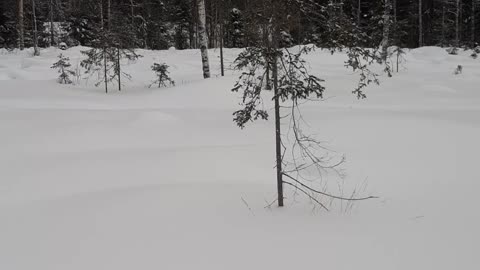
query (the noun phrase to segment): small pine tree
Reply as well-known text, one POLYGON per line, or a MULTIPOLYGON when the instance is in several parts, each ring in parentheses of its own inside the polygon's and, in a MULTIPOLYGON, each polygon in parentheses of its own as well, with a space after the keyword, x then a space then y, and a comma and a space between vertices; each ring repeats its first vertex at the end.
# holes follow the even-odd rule
MULTIPOLYGON (((316 48, 314 45, 303 45, 290 49, 282 47, 280 42, 284 36, 282 30, 287 29, 284 18, 291 11, 287 5, 289 0, 268 0, 265 4, 265 13, 253 16, 250 24, 255 25, 265 24, 266 38, 253 46, 247 47, 235 60, 234 67, 242 73, 231 91, 241 93, 241 108, 233 113, 235 123, 243 129, 247 123, 262 119, 267 121, 270 112, 264 106, 264 90, 269 89, 269 81, 273 86, 273 94, 275 130, 275 143, 278 207, 284 206, 284 186, 289 186, 302 193, 326 210, 326 205, 316 198, 316 194, 343 201, 356 201, 375 198, 371 196, 362 198, 336 196, 316 189, 310 177, 305 177, 309 170, 315 171, 312 177, 321 177, 322 172, 332 171, 337 174, 336 168, 344 162, 344 158, 331 158, 331 153, 327 152, 322 154, 320 149, 325 149, 318 140, 304 132, 301 126, 304 120, 299 108, 305 101, 322 99, 325 89, 323 80, 310 73, 309 64, 303 57, 316 48), (289 124, 282 126, 282 120, 289 117, 289 124), (281 131, 287 125, 287 131, 281 131)), ((377 74, 369 70, 369 65, 382 60, 375 51, 357 46, 369 37, 340 13, 342 5, 329 2, 329 6, 320 6, 314 1, 306 3, 300 0, 293 0, 297 4, 309 4, 302 7, 302 15, 316 20, 324 26, 323 34, 331 44, 330 48, 332 52, 345 50, 347 55, 346 66, 359 73, 359 82, 352 92, 359 98, 367 98, 363 90, 371 83, 378 83, 377 74)))
POLYGON ((72 66, 69 62, 69 58, 64 56, 63 55, 63 54, 58 55, 59 60, 53 64, 51 68, 53 69, 57 69, 59 74, 60 74, 57 81, 61 84, 71 84, 73 83, 71 79, 70 78, 71 75, 75 75, 75 72, 69 69, 72 66))
POLYGON ((102 74, 103 78, 96 83, 97 86, 104 82, 105 88, 105 92, 108 93, 108 84, 112 82, 116 81, 118 86, 118 90, 121 91, 121 78, 122 76, 130 80, 130 75, 122 71, 121 67, 122 65, 121 60, 126 59, 133 61, 143 56, 137 54, 132 46, 133 42, 129 37, 126 30, 123 28, 115 32, 104 30, 101 36, 96 43, 96 47, 90 49, 82 52, 87 58, 81 62, 81 66, 86 69, 86 73, 95 74, 102 74))
MULTIPOLYGON (((399 70, 399 65, 405 62, 406 61, 405 56, 406 53, 404 49, 400 47, 396 46, 391 46, 389 52, 389 56, 390 58, 393 57, 395 58, 396 71, 398 74, 399 70)), ((393 72, 393 67, 392 70, 393 72)))
POLYGON ((95 86, 99 86, 103 82, 105 85, 105 92, 108 93, 108 84, 115 79, 115 74, 112 74, 114 54, 114 48, 108 47, 104 44, 100 44, 104 46, 103 48, 92 48, 81 53, 88 57, 81 62, 81 67, 85 69, 85 73, 90 74, 98 74, 101 79, 96 82, 95 86))
POLYGON ((463 68, 463 66, 462 65, 458 65, 456 69, 454 71, 454 75, 457 75, 462 74, 463 68))
POLYGON ((174 86, 175 84, 174 80, 169 76, 169 72, 168 70, 169 66, 164 63, 160 64, 156 63, 154 63, 151 68, 154 71, 157 78, 150 86, 154 84, 158 84, 158 88, 165 87, 167 87, 167 84, 171 85, 169 86, 174 86))

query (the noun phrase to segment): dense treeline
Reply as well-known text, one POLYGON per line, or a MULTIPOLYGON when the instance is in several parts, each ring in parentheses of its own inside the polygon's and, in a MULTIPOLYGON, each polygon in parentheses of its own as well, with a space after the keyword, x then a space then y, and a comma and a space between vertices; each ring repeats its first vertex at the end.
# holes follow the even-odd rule
MULTIPOLYGON (((110 32, 121 32, 128 40, 129 47, 156 49, 165 49, 173 46, 178 49, 199 48, 198 25, 198 6, 196 0, 1 0, 0 5, 0 47, 12 48, 26 46, 33 46, 35 30, 34 11, 35 10, 39 47, 45 47, 63 42, 70 46, 76 45, 95 46, 105 34, 101 27, 109 28, 110 32)), ((306 2, 314 2, 317 9, 333 4, 341 4, 341 8, 336 10, 336 16, 345 20, 350 20, 352 25, 357 25, 372 37, 363 46, 376 46, 382 41, 383 25, 388 19, 392 26, 390 37, 391 43, 402 47, 414 47, 431 45, 452 46, 472 46, 480 40, 480 0, 288 0, 288 11, 282 31, 282 41, 284 45, 292 44, 313 43, 326 46, 332 41, 322 38, 325 27, 321 21, 312 19, 311 14, 316 14, 309 4, 309 10, 304 9, 306 2), (392 5, 387 9, 389 17, 385 16, 385 3, 392 5)), ((220 47, 222 43, 226 47, 243 47, 252 45, 260 39, 260 26, 251 19, 261 13, 266 8, 263 0, 206 0, 208 47, 220 47)))

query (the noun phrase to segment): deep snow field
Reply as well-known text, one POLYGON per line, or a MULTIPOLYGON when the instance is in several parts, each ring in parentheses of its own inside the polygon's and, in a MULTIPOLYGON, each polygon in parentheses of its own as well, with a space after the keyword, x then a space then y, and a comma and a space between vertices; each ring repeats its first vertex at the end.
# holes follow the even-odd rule
MULTIPOLYGON (((377 195, 379 199, 357 203, 349 210, 338 202, 326 213, 286 186, 286 208, 266 207, 275 197, 273 121, 253 123, 241 131, 232 121, 232 112, 238 108, 239 95, 230 91, 237 75, 228 69, 226 77, 219 77, 218 51, 210 50, 213 78, 203 81, 199 51, 139 51, 144 57, 124 68, 134 77, 119 94, 111 85, 111 93, 105 94, 102 87, 94 87, 95 77, 74 86, 56 84, 56 71, 50 68, 61 50, 45 49, 40 57, 33 58, 30 50, 12 53, 0 50, 0 270, 156 270, 165 269, 246 270, 289 269, 428 270, 477 269, 479 265, 480 217, 478 194, 480 190, 480 60, 471 59, 467 51, 453 57, 440 48, 426 47, 409 51, 402 69, 391 78, 381 77, 381 85, 367 88, 367 100, 358 100, 350 93, 359 75, 343 67, 343 54, 331 55, 326 51, 316 51, 308 57, 313 73, 326 80, 326 101, 305 104, 303 110, 312 131, 331 148, 347 156, 345 182, 332 184, 329 192, 337 194, 358 189, 365 195, 377 195), (147 88, 153 78, 150 67, 155 62, 167 62, 178 86, 169 88, 147 88), (463 74, 452 74, 457 65, 463 65, 463 74)), ((64 52, 76 67, 83 48, 72 48, 64 52)), ((240 50, 226 50, 227 62, 231 62, 240 50)))

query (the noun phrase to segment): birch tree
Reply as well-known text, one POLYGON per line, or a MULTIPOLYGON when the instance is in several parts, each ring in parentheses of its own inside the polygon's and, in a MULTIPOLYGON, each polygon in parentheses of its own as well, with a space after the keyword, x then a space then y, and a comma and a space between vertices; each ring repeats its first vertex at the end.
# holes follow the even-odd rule
POLYGON ((210 78, 210 72, 208 52, 208 38, 206 30, 206 17, 205 0, 197 0, 198 6, 198 15, 199 19, 198 26, 198 33, 199 37, 202 62, 203 74, 204 78, 210 78))

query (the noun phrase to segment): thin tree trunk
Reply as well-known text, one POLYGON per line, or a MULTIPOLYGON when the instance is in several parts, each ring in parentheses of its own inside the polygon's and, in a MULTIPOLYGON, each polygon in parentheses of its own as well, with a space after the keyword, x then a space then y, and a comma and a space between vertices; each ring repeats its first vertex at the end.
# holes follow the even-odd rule
POLYGON ((53 46, 55 42, 54 37, 54 32, 53 15, 53 0, 50 0, 49 3, 49 11, 50 29, 50 46, 53 46))
MULTIPOLYGON (((399 42, 398 34, 399 28, 398 30, 397 12, 397 0, 393 0, 393 37, 393 45, 399 46, 400 45, 399 42)), ((397 71, 398 73, 398 68, 397 71)))
POLYGON ((419 24, 419 47, 422 47, 423 45, 423 5, 422 0, 419 0, 418 8, 419 24))
MULTIPOLYGON (((278 80, 278 56, 277 52, 279 49, 279 45, 280 29, 279 22, 273 20, 273 25, 272 42, 267 42, 269 48, 271 43, 274 51, 271 55, 269 50, 268 60, 273 62, 272 70, 274 94, 275 126, 275 133, 276 155, 277 188, 278 202, 278 207, 283 207, 284 205, 283 183, 282 154, 281 122, 280 107, 280 102, 278 80), (270 58, 273 56, 273 59, 270 58)), ((275 12, 275 7, 272 7, 272 16, 275 12)))
POLYGON ((53 46, 55 42, 54 41, 54 33, 53 16, 53 0, 50 0, 49 3, 49 14, 50 32, 50 42, 49 46, 53 46))
POLYGON ((471 35, 472 47, 476 46, 475 45, 476 36, 475 35, 475 25, 476 19, 475 21, 476 15, 475 17, 476 9, 476 0, 472 0, 472 9, 471 26, 471 35))
POLYGON ((275 108, 275 125, 276 161, 277 180, 277 184, 278 206, 280 207, 284 207, 283 184, 283 174, 282 165, 281 130, 280 102, 279 92, 278 85, 278 72, 277 57, 275 54, 274 58, 273 73, 274 96, 275 108))
POLYGON ((475 11, 476 5, 476 0, 472 0, 472 18, 471 16, 472 23, 471 27, 472 35, 472 49, 475 45, 475 15, 476 9, 475 11))
POLYGON ((19 45, 20 50, 23 50, 25 46, 24 41, 24 4, 23 0, 18 0, 18 28, 19 42, 18 47, 19 45))
POLYGON ((108 89, 107 72, 107 60, 106 49, 104 46, 103 50, 104 70, 104 79, 105 89, 105 93, 108 93, 108 89))
POLYGON ((445 16, 446 10, 445 4, 443 4, 442 9, 442 46, 445 46, 446 36, 445 34, 446 30, 445 16))
POLYGON ((223 49, 224 45, 223 42, 224 44, 223 38, 221 38, 220 45, 220 53, 221 69, 221 75, 222 77, 225 76, 224 63, 224 56, 223 49))
POLYGON ((34 55, 35 56, 39 56, 40 54, 38 46, 37 28, 36 9, 35 0, 32 0, 32 12, 34 29, 33 34, 34 55))
POLYGON ((146 10, 146 15, 147 19, 143 18, 143 22, 141 22, 145 25, 144 28, 144 37, 145 47, 143 48, 147 49, 149 48, 148 43, 148 25, 147 21, 151 20, 150 19, 150 9, 148 5, 147 4, 147 0, 143 0, 143 8, 145 12, 146 10))
MULTIPOLYGON (((103 55, 104 73, 104 79, 105 93, 108 93, 108 89, 107 72, 107 63, 106 48, 104 43, 103 46, 103 55)), ((103 34, 105 39, 104 19, 103 2, 103 0, 101 0, 100 5, 100 12, 101 24, 102 36, 103 34)))
POLYGON ((205 0, 198 0, 198 9, 199 23, 198 32, 200 39, 200 45, 202 61, 203 73, 204 78, 210 78, 210 72, 208 52, 208 39, 206 31, 206 19, 205 0))
POLYGON ((387 52, 389 44, 391 21, 390 15, 392 7, 391 0, 385 0, 384 8, 383 23, 383 37, 380 45, 381 47, 384 61, 386 61, 387 57, 387 52))
POLYGON ((399 59, 400 55, 399 48, 397 48, 396 63, 396 71, 398 74, 399 70, 399 59))
POLYGON ((456 6, 457 11, 455 13, 455 45, 456 47, 460 46, 460 0, 457 0, 457 8, 456 6))
POLYGON ((118 90, 121 91, 121 74, 120 57, 120 48, 117 48, 117 69, 118 75, 117 73, 118 79, 118 90))
POLYGON ((197 0, 193 1, 192 2, 192 36, 192 45, 193 43, 192 49, 197 49, 198 47, 198 20, 199 22, 198 15, 198 5, 197 0))
POLYGON ((271 68, 270 70, 271 62, 271 55, 270 57, 271 51, 271 45, 270 38, 267 25, 264 25, 263 36, 264 34, 264 43, 267 44, 267 54, 268 54, 265 60, 266 60, 266 90, 272 90, 271 81, 271 68))
POLYGON ((103 33, 104 27, 104 19, 103 4, 103 0, 101 0, 99 7, 100 9, 100 17, 101 29, 103 33))
POLYGON ((190 49, 194 49, 195 47, 195 38, 194 29, 194 25, 191 21, 189 24, 188 31, 189 29, 189 47, 190 49))
MULTIPOLYGON (((271 81, 271 72, 270 68, 271 62, 271 51, 272 47, 268 25, 269 24, 265 22, 262 27, 263 41, 266 46, 267 52, 267 57, 265 57, 266 65, 266 90, 272 90, 271 81)), ((263 10, 266 11, 267 9, 266 3, 264 1, 263 6, 263 10)))
POLYGON ((224 12, 225 10, 223 0, 221 6, 219 13, 220 12, 219 18, 220 16, 220 52, 221 70, 221 74, 222 78, 225 74, 224 71, 224 56, 223 52, 224 44, 224 12))

